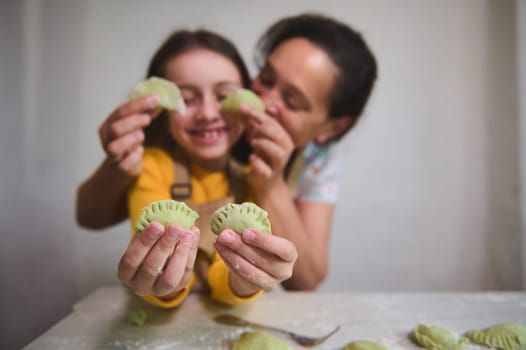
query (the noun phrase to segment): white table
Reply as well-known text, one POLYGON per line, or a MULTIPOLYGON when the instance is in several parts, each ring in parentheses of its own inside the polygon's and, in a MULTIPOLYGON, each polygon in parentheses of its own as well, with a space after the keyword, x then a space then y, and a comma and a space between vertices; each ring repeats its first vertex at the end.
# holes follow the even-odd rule
MULTIPOLYGON (((249 329, 218 324, 213 321, 213 316, 225 312, 231 313, 249 320, 309 335, 322 335, 339 324, 342 329, 324 343, 312 349, 339 349, 346 343, 357 340, 368 340, 380 342, 390 349, 419 349, 408 340, 407 334, 419 323, 433 324, 446 327, 459 335, 468 330, 484 328, 498 323, 511 322, 526 324, 526 292, 432 293, 347 293, 269 292, 250 304, 228 307, 214 302, 205 296, 191 294, 179 308, 172 310, 157 309, 149 306, 120 286, 101 287, 74 306, 72 313, 25 347, 26 350, 91 349, 227 349, 230 341, 249 329), (128 322, 127 314, 131 309, 144 308, 149 318, 144 326, 134 326, 128 322)), ((275 334, 295 348, 301 349, 282 335, 275 334)), ((481 349, 469 344, 465 349, 481 349)))

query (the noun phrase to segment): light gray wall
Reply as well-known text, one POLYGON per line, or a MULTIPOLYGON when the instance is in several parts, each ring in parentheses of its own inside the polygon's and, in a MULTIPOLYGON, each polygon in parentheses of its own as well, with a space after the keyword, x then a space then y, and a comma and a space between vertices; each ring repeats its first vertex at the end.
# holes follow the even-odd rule
MULTIPOLYGON (((77 118, 73 117, 78 111, 78 102, 75 98, 75 76, 78 66, 63 62, 67 59, 76 60, 74 31, 80 32, 74 17, 49 16, 45 11, 29 13, 40 8, 37 2, 21 2, 11 1, 0 4, 0 54, 1 155, 0 186, 1 191, 0 230, 2 241, 0 245, 0 349, 18 349, 70 311, 72 303, 79 297, 75 279, 77 246, 75 240, 77 229, 73 219, 72 194, 77 181, 73 176, 74 162, 77 152, 75 133, 79 131, 77 118)), ((60 12, 59 8, 51 6, 45 10, 60 12)), ((81 16, 80 12, 68 11, 70 15, 81 16)), ((71 10, 65 2, 60 8, 71 10)))
POLYGON ((335 220, 331 250, 331 274, 320 289, 334 291, 508 290, 521 288, 526 281, 523 261, 526 248, 521 248, 520 186, 525 182, 519 172, 519 108, 517 67, 517 33, 516 22, 515 1, 448 0, 444 1, 399 0, 269 1, 263 6, 240 0, 208 1, 109 1, 26 0, 21 2, 0 2, 0 83, 1 127, 0 226, 2 237, 0 248, 0 349, 19 348, 70 311, 72 303, 102 284, 116 284, 116 264, 129 239, 127 223, 98 234, 77 228, 73 216, 76 185, 94 169, 103 156, 96 133, 101 122, 116 105, 123 101, 129 88, 143 76, 149 57, 167 34, 175 28, 204 26, 223 33, 237 43, 253 72, 252 51, 257 36, 276 18, 306 10, 318 10, 351 23, 365 35, 379 61, 379 80, 363 119, 337 149, 345 160, 345 176, 335 220))
POLYGON ((520 247, 517 243, 521 235, 518 209, 517 114, 514 9, 514 2, 476 1, 445 2, 435 1, 407 1, 387 6, 382 1, 361 25, 376 51, 380 62, 380 79, 364 120, 342 145, 347 158, 347 180, 344 184, 342 201, 337 212, 333 243, 332 273, 324 288, 367 290, 443 290, 512 289, 521 287, 520 247))
MULTIPOLYGON (((518 46, 517 50, 518 70, 518 85, 519 107, 520 131, 519 135, 520 139, 520 164, 521 174, 520 189, 526 188, 526 0, 517 0, 516 20, 517 24, 517 40, 518 46)), ((526 289, 526 192, 521 190, 522 243, 523 289, 526 289)))

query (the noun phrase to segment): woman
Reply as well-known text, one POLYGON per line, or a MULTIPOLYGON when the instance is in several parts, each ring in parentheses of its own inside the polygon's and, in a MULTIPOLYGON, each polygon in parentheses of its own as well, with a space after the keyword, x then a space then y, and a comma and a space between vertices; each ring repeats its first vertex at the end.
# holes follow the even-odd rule
MULTIPOLYGON (((209 219, 215 210, 230 202, 241 202, 249 199, 242 165, 232 158, 232 149, 240 143, 244 127, 241 118, 221 114, 221 101, 226 95, 248 84, 248 73, 236 49, 229 41, 214 33, 202 30, 192 31, 176 31, 168 37, 152 58, 147 76, 157 76, 171 81, 179 87, 186 106, 185 112, 163 111, 145 130, 145 147, 141 160, 141 170, 127 191, 128 212, 133 226, 137 222, 142 209, 153 202, 172 198, 186 203, 200 215, 193 228, 186 229, 175 223, 166 227, 156 222, 151 223, 140 233, 135 235, 120 262, 118 269, 119 279, 147 301, 161 307, 175 307, 182 303, 190 291, 208 292, 217 301, 230 304, 252 301, 265 289, 271 289, 291 274, 296 255, 293 243, 276 236, 268 239, 273 245, 269 247, 255 247, 245 244, 226 250, 219 242, 214 246, 215 235, 211 232, 209 219)), ((219 236, 238 235, 230 230, 224 230, 219 236)))
POLYGON ((293 241, 299 251, 292 278, 283 283, 287 289, 311 290, 316 288, 326 276, 328 272, 330 232, 338 191, 337 165, 331 154, 330 146, 348 132, 357 122, 366 104, 376 77, 376 62, 361 35, 344 24, 328 17, 307 14, 282 19, 269 28, 263 35, 258 44, 259 59, 262 64, 259 75, 252 81, 252 89, 262 97, 266 106, 266 113, 255 113, 245 110, 253 123, 248 125, 248 139, 254 151, 250 157, 253 171, 248 179, 256 197, 256 202, 268 211, 273 220, 273 227, 281 236, 293 241), (287 155, 290 141, 296 153, 291 161, 287 155))

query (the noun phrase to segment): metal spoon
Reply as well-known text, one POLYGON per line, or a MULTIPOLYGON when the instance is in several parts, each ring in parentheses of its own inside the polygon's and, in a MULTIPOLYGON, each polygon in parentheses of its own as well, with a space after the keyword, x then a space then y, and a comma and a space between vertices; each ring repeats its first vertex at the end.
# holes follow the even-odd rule
POLYGON ((292 332, 277 328, 260 324, 242 319, 236 316, 227 314, 222 314, 213 318, 216 322, 229 325, 244 326, 279 332, 285 334, 289 336, 296 342, 301 345, 305 347, 309 347, 317 345, 323 342, 339 330, 341 326, 338 326, 333 330, 327 334, 321 337, 310 337, 297 334, 292 332))

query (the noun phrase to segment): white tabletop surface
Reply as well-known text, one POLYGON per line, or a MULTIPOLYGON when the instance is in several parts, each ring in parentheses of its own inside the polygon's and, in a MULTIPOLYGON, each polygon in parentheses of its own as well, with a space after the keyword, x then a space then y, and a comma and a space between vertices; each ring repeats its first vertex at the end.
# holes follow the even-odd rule
MULTIPOLYGON (((216 324, 212 316, 227 312, 257 322, 308 335, 320 336, 340 324, 341 329, 324 343, 311 349, 341 349, 344 344, 357 340, 367 340, 379 342, 389 349, 418 349, 408 338, 408 333, 419 323, 442 326, 459 335, 468 330, 485 328, 499 323, 510 322, 526 324, 526 292, 429 293, 350 293, 268 292, 250 304, 229 307, 214 302, 205 296, 191 294, 180 307, 172 310, 163 310, 149 306, 120 286, 100 287, 74 306, 72 313, 25 347, 26 350, 93 349, 228 349, 229 342, 237 338, 244 331, 253 329, 216 324), (149 317, 143 326, 130 325, 127 317, 129 310, 143 308, 149 317)), ((273 333, 295 349, 303 349, 294 344, 284 335, 273 333)), ((482 349, 469 344, 466 349, 482 349)))

